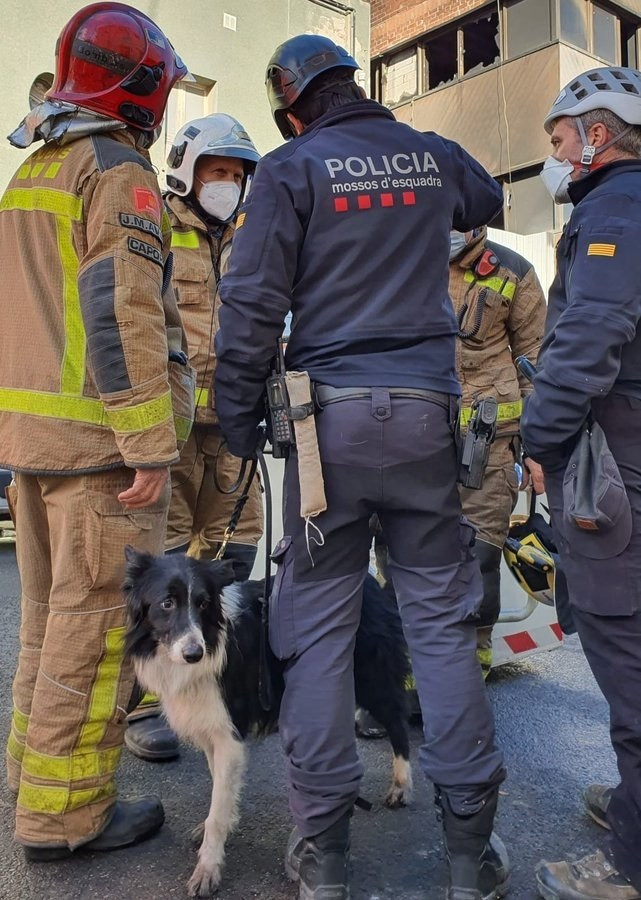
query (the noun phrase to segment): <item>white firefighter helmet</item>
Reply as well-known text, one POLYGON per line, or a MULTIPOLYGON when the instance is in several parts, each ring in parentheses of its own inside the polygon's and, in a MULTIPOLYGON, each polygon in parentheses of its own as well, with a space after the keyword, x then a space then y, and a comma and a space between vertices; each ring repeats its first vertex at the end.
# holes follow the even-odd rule
POLYGON ((234 157, 244 161, 246 174, 253 172, 260 156, 244 127, 232 116, 225 114, 214 114, 193 120, 185 125, 177 132, 167 159, 168 170, 166 179, 169 190, 180 196, 186 196, 192 191, 196 161, 205 155, 234 157))
POLYGON ((629 125, 641 126, 641 73, 635 69, 620 67, 601 67, 584 72, 568 83, 558 95, 544 121, 544 128, 548 133, 552 133, 555 121, 563 116, 577 117, 589 111, 597 109, 608 109, 629 125))

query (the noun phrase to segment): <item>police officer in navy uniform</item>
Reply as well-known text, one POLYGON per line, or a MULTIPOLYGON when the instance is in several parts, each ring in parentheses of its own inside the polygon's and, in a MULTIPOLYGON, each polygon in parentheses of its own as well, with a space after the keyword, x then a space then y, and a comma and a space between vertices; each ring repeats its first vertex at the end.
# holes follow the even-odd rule
POLYGON ((575 205, 557 249, 557 275, 550 292, 547 321, 538 374, 521 423, 527 453, 543 465, 546 488, 576 625, 588 662, 610 707, 612 741, 622 782, 612 791, 594 786, 588 793, 589 811, 612 829, 609 844, 575 862, 541 863, 536 873, 541 895, 549 900, 639 900, 641 896, 641 454, 641 148, 641 72, 617 67, 593 69, 572 80, 559 94, 544 123, 554 149, 541 174, 556 201, 575 205), (616 465, 596 456, 597 490, 592 492, 594 517, 577 516, 580 496, 573 453, 586 422, 600 425, 616 465), (620 477, 625 488, 616 488, 620 477))
POLYGON ((449 900, 489 900, 508 881, 506 850, 492 831, 499 787, 506 774, 475 649, 475 622, 483 591, 479 570, 471 551, 474 530, 460 519, 455 438, 459 388, 455 368, 456 322, 447 289, 450 228, 468 231, 493 219, 502 207, 499 185, 457 144, 397 122, 389 110, 366 98, 353 79, 358 65, 346 51, 325 37, 301 34, 278 47, 267 68, 267 91, 276 123, 288 142, 262 159, 238 222, 228 273, 222 280, 216 390, 218 415, 232 453, 244 458, 255 454, 258 425, 263 416, 263 389, 286 313, 294 312, 286 359, 288 370, 306 370, 317 387, 317 433, 328 509, 307 522, 301 516, 297 453, 290 453, 285 473, 284 536, 274 555, 279 566, 270 603, 270 640, 274 653, 286 663, 280 732, 288 762, 291 809, 296 826, 288 845, 285 868, 300 884, 300 898, 348 899, 349 822, 362 774, 354 736, 353 650, 368 563, 370 514, 378 512, 389 546, 392 571, 426 727, 420 763, 435 785, 450 870, 449 900))

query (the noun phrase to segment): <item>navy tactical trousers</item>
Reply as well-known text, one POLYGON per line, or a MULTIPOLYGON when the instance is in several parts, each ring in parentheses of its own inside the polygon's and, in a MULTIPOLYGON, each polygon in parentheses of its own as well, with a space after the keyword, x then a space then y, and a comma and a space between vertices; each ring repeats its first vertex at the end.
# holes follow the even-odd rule
POLYGON ((327 404, 316 417, 328 509, 313 520, 323 538, 301 518, 297 458, 294 452, 285 466, 284 541, 280 543, 270 611, 270 642, 277 657, 288 661, 279 730, 288 762, 291 811, 303 836, 312 836, 329 827, 350 808, 359 792, 362 770, 355 745, 354 722, 353 649, 360 616, 362 587, 368 564, 370 539, 368 524, 371 513, 378 513, 389 546, 391 569, 425 724, 425 740, 420 753, 424 773, 447 794, 456 814, 474 813, 505 777, 502 754, 495 745, 494 724, 477 658, 475 618, 483 596, 478 562, 471 556, 472 528, 461 521, 456 479, 456 457, 452 422, 454 405, 445 394, 430 400, 393 397, 384 388, 374 388, 370 397, 327 404))
POLYGON ((605 398, 593 401, 592 410, 594 417, 602 427, 623 479, 632 511, 632 535, 628 547, 620 553, 606 558, 594 559, 578 553, 572 542, 572 527, 563 521, 563 470, 545 471, 547 493, 557 545, 567 580, 574 619, 586 657, 596 680, 609 705, 611 740, 617 759, 621 782, 614 792, 608 810, 608 821, 611 827, 610 841, 616 865, 633 883, 637 890, 641 891, 641 457, 638 449, 641 444, 641 400, 611 393, 605 398))

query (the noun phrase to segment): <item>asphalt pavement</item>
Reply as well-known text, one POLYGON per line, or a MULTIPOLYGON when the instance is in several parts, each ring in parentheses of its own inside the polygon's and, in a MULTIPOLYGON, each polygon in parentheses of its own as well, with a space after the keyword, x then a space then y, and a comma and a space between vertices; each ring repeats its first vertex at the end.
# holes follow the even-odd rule
MULTIPOLYGON (((581 792, 590 781, 615 781, 616 769, 608 737, 607 707, 594 682, 576 638, 570 638, 561 649, 501 668, 492 674, 488 687, 496 715, 499 738, 506 754, 509 776, 503 787, 497 828, 509 849, 513 864, 511 899, 534 900, 536 895, 533 869, 539 858, 557 859, 590 851, 604 833, 583 814, 581 792)), ((108 855, 88 855, 53 864, 28 865, 12 838, 14 801, 0 774, 0 900, 161 900, 187 897, 185 885, 195 863, 188 832, 206 816, 211 786, 203 756, 187 746, 178 761, 161 764, 143 763, 125 751, 118 775, 122 796, 155 793, 163 799, 167 821, 159 836, 138 847, 108 855)), ((416 797, 410 808, 392 812, 381 805, 390 775, 390 754, 386 741, 358 742, 366 770, 361 794, 373 802, 372 812, 356 811, 353 822, 353 900, 443 900, 445 873, 440 836, 433 809, 432 793, 419 772, 417 760, 421 734, 412 728, 412 755, 416 797)), ((222 900, 294 900, 296 894, 282 872, 282 854, 290 826, 278 735, 252 745, 240 825, 229 841, 224 879, 217 896, 222 900)), ((19 618, 19 584, 13 546, 0 545, 0 740, 4 746, 11 714, 10 687, 16 659, 19 618)))

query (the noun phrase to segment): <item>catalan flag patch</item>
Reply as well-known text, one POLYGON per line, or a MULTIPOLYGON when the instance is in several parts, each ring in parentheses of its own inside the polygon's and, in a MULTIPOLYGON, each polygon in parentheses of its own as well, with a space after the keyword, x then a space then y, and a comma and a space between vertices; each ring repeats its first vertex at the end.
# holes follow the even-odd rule
POLYGON ((586 255, 614 257, 616 250, 616 244, 604 243, 589 243, 586 255))
POLYGON ((244 223, 246 216, 246 214, 247 213, 243 212, 238 215, 236 223, 236 227, 237 229, 241 227, 244 223))

